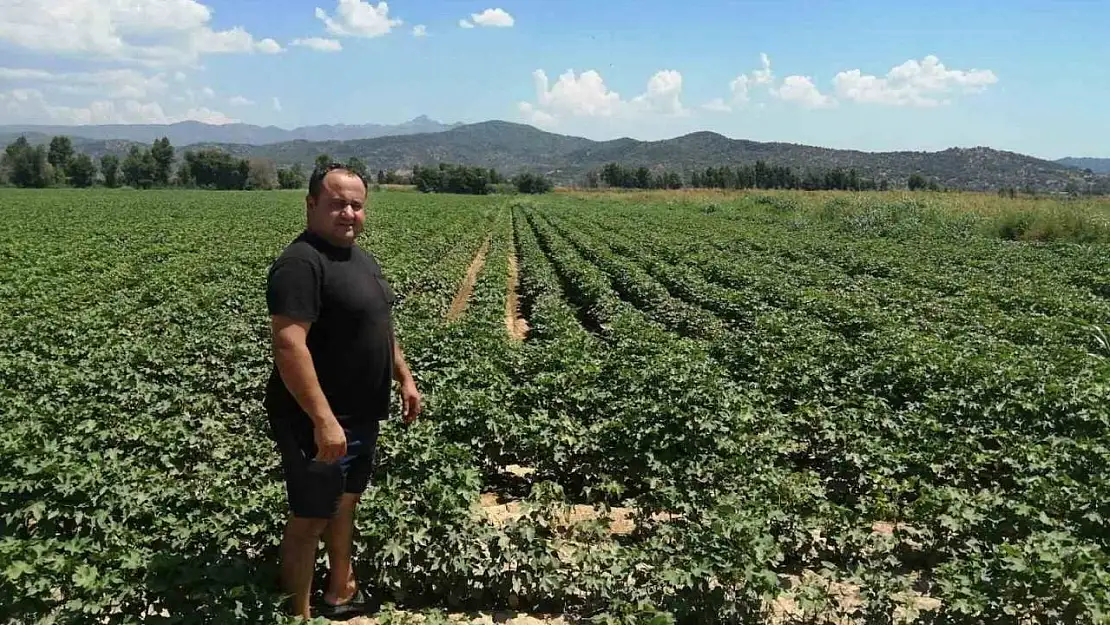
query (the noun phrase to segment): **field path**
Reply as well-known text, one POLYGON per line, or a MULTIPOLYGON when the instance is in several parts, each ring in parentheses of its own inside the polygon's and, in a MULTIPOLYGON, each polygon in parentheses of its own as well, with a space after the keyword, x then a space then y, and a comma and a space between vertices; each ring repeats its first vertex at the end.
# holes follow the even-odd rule
POLYGON ((507 292, 505 318, 506 328, 510 338, 514 341, 520 342, 525 339, 529 328, 527 321, 520 316, 518 291, 519 281, 519 272, 517 258, 514 250, 509 252, 508 259, 507 292))
POLYGON ((492 238, 492 233, 485 240, 476 253, 458 290, 445 317, 448 322, 454 321, 461 315, 465 308, 468 300, 473 291, 476 280, 483 266, 492 238))

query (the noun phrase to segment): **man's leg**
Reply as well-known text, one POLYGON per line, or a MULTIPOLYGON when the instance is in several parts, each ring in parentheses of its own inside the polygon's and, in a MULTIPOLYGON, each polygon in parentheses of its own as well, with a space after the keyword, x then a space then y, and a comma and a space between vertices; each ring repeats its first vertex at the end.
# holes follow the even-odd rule
POLYGON ((311 428, 281 419, 271 418, 271 427, 281 455, 290 511, 280 548, 282 585, 285 592, 291 595, 291 613, 309 619, 311 591, 317 546, 338 506, 344 483, 341 467, 337 464, 330 464, 313 461, 315 450, 311 435, 311 428))
MULTIPOLYGON (((347 604, 359 594, 359 585, 354 573, 352 561, 354 526, 357 505, 371 478, 374 464, 377 433, 377 427, 348 430, 348 455, 340 463, 345 472, 344 491, 340 497, 335 514, 331 518, 325 531, 324 538, 327 547, 330 572, 328 586, 323 601, 334 606, 347 604)), ((366 605, 357 605, 350 608, 362 610, 366 605)))
POLYGON ((341 497, 337 512, 327 525, 324 535, 329 561, 329 585, 324 597, 327 602, 336 605, 346 603, 355 596, 358 586, 353 570, 352 561, 352 547, 355 512, 361 494, 353 493, 344 493, 341 497))
POLYGON ((284 591, 292 595, 291 611, 294 616, 299 616, 310 620, 310 599, 316 552, 318 542, 328 523, 328 519, 304 518, 290 516, 287 522, 281 547, 281 569, 284 591))

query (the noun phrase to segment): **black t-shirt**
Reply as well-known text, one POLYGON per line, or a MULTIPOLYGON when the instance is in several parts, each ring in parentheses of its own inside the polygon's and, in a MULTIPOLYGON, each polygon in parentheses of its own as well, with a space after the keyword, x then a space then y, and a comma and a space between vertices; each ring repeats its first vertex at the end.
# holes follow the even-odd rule
MULTIPOLYGON (((321 388, 333 412, 344 425, 354 426, 388 418, 392 378, 394 334, 391 313, 396 297, 374 256, 355 245, 348 247, 335 246, 313 232, 304 230, 270 266, 267 284, 267 302, 269 313, 312 322, 307 337, 307 343, 321 388)), ((274 365, 266 389, 266 405, 271 415, 301 421, 307 420, 306 414, 286 387, 274 365)))

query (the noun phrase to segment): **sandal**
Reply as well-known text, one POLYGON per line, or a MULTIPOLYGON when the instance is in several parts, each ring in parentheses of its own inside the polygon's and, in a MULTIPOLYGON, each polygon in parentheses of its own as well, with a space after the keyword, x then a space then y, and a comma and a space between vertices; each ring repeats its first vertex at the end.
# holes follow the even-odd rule
POLYGON ((320 615, 331 620, 342 620, 364 615, 368 612, 368 600, 360 587, 351 599, 341 604, 333 604, 325 599, 321 599, 322 607, 320 611, 320 615))

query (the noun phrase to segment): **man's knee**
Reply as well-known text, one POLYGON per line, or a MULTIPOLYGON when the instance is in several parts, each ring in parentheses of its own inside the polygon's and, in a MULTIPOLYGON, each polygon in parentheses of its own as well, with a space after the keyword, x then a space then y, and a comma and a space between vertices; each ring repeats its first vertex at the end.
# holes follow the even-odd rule
POLYGON ((325 518, 297 517, 295 516, 289 519, 288 526, 288 533, 291 538, 298 541, 307 541, 318 540, 326 529, 329 519, 325 518))

